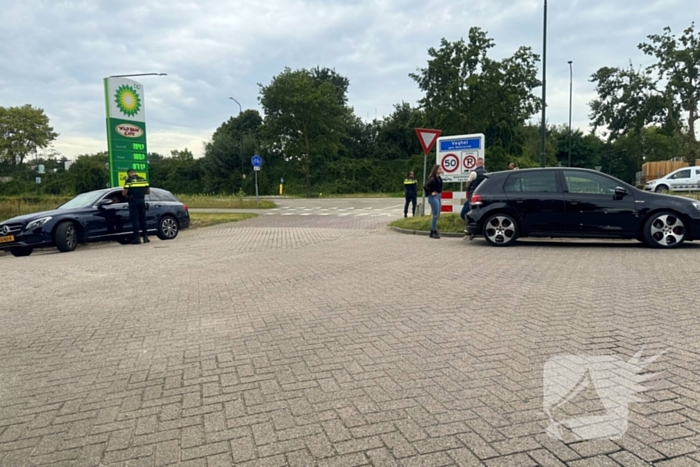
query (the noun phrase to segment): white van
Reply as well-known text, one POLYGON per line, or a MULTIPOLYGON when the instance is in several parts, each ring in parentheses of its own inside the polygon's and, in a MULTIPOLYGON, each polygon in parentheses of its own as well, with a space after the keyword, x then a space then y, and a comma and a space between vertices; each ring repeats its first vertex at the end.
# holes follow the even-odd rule
POLYGON ((700 191, 700 166, 686 167, 676 170, 661 178, 650 181, 646 184, 644 189, 647 191, 664 192, 679 192, 700 191))

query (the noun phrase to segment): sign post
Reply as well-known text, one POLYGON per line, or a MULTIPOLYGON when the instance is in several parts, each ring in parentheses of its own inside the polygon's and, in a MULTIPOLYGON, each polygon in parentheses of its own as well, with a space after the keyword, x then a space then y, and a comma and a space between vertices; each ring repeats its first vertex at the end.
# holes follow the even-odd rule
POLYGON ((255 175, 255 183, 256 201, 256 205, 259 205, 257 175, 258 171, 260 171, 262 163, 262 159, 259 155, 255 155, 251 158, 251 162, 253 166, 255 175))
MULTIPOLYGON (((427 155, 431 150, 441 133, 441 130, 427 129, 417 128, 416 131, 419 141, 424 152, 423 187, 426 182, 427 158, 427 155)), ((423 188, 422 193, 423 191, 421 206, 421 216, 425 216, 425 191, 423 188)))
POLYGON ((436 163, 442 166, 444 173, 442 177, 444 182, 463 182, 467 181, 472 171, 476 168, 477 160, 485 160, 485 136, 482 134, 471 134, 469 135, 458 135, 438 138, 436 152, 436 163))
POLYGON ((140 176, 147 180, 149 175, 147 155, 144 92, 143 86, 134 80, 116 77, 116 78, 104 78, 106 114, 109 160, 110 182, 111 187, 123 186, 126 179, 128 170, 133 170, 140 176))

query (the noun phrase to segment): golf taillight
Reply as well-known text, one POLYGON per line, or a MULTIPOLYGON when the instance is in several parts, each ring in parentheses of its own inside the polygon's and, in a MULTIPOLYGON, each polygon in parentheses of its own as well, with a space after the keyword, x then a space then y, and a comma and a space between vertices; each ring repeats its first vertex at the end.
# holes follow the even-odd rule
POLYGON ((483 199, 481 195, 475 194, 471 196, 470 205, 479 205, 483 204, 483 199))
POLYGON ((187 206, 183 204, 183 208, 187 211, 188 211, 188 207, 187 206))

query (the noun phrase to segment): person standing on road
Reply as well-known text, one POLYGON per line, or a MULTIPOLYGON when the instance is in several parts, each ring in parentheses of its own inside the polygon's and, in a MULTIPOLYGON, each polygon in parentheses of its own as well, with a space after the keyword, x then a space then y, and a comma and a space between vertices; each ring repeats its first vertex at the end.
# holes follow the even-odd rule
POLYGON ((425 194, 428 196, 428 201, 431 207, 432 214, 430 238, 440 239, 437 229, 437 224, 441 211, 441 195, 443 183, 441 175, 443 171, 440 165, 436 164, 431 171, 427 181, 424 187, 425 194))
MULTIPOLYGON (((470 175, 467 182, 467 198, 460 214, 460 216, 465 222, 465 236, 467 233, 467 222, 466 215, 470 208, 471 197, 476 189, 486 178, 487 171, 484 167, 484 159, 477 159, 476 168, 470 175)), ((473 239, 473 235, 470 235, 470 240, 473 239)))
POLYGON ((130 219, 133 227, 133 244, 140 244, 139 231, 142 231, 144 244, 149 242, 146 219, 146 209, 145 196, 150 194, 150 188, 148 182, 144 179, 136 174, 134 170, 129 170, 127 173, 128 177, 125 182, 122 194, 128 199, 130 219))
POLYGON ((405 193, 405 197, 404 218, 406 218, 408 209, 410 203, 412 203, 412 215, 415 216, 415 213, 417 201, 417 187, 418 181, 415 179, 413 170, 407 173, 407 177, 404 181, 405 193))

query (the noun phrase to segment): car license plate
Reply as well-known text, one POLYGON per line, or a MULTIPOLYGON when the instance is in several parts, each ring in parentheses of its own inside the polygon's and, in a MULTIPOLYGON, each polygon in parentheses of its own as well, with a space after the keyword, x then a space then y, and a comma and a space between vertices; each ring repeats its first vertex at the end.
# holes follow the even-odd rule
POLYGON ((15 241, 14 236, 1 236, 0 239, 0 243, 10 243, 15 241))

